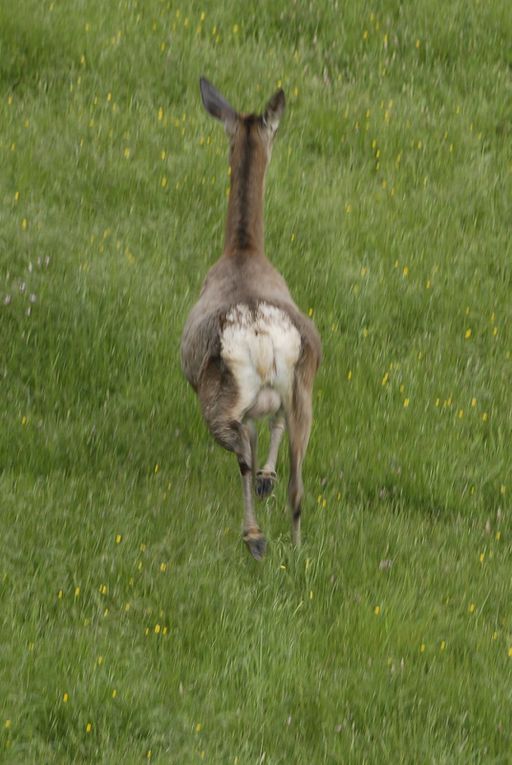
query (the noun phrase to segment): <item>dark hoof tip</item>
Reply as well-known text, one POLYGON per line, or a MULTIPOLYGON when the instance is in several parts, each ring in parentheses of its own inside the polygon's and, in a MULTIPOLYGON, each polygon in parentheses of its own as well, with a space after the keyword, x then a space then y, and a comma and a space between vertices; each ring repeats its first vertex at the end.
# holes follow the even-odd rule
POLYGON ((265 537, 261 534, 257 535, 248 535, 244 536, 244 540, 250 552, 254 559, 259 561, 263 559, 266 551, 266 542, 265 537))
POLYGON ((258 471, 255 481, 255 491, 258 498, 263 499, 267 497, 272 493, 276 479, 276 473, 263 473, 262 471, 258 471))

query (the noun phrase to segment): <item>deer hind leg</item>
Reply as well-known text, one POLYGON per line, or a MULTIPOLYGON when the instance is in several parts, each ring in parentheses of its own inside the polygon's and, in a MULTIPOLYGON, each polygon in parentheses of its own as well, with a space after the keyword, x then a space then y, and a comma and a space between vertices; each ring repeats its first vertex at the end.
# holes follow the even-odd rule
POLYGON ((239 425, 239 444, 236 450, 242 481, 244 500, 244 510, 243 539, 252 555, 257 560, 262 560, 266 550, 266 540, 258 525, 254 511, 253 482, 256 460, 257 431, 253 422, 251 421, 239 425))
POLYGON ((275 470, 279 447, 285 430, 285 419, 282 411, 270 419, 270 428, 271 438, 268 456, 265 464, 262 469, 256 471, 255 476, 255 487, 256 495, 261 499, 268 497, 272 491, 276 481, 276 472, 275 470))
POLYGON ((292 525, 292 537, 294 545, 299 546, 301 539, 301 506, 304 490, 302 476, 302 466, 309 439, 312 420, 312 392, 302 384, 296 384, 293 406, 287 414, 287 420, 289 439, 290 471, 288 494, 292 525))
POLYGON ((222 446, 236 455, 242 480, 244 503, 243 540, 256 560, 261 560, 264 556, 266 549, 266 540, 258 524, 254 509, 253 482, 256 460, 257 432, 253 422, 249 421, 244 423, 237 421, 221 422, 217 420, 212 430, 213 435, 222 446))
POLYGON ((232 376, 228 375, 222 380, 217 364, 211 363, 207 370, 209 377, 204 376, 208 384, 201 385, 198 392, 204 417, 210 431, 217 442, 227 450, 234 452, 237 458, 242 479, 244 506, 243 538, 254 558, 258 560, 263 558, 266 547, 266 540, 259 527, 254 513, 253 478, 256 468, 257 433, 253 421, 244 423, 233 419, 229 416, 237 397, 237 389, 232 376))

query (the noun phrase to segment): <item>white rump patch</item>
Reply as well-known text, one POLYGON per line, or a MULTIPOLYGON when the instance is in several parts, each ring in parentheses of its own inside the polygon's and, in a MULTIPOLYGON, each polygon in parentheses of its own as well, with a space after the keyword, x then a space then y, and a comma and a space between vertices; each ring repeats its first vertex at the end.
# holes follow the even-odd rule
POLYGON ((287 407, 292 395, 295 366, 299 357, 301 346, 300 334, 286 313, 278 307, 262 302, 254 310, 243 304, 238 304, 228 312, 221 339, 221 356, 233 374, 237 383, 239 396, 233 417, 240 420, 245 417, 258 418, 276 413, 283 405, 287 407))

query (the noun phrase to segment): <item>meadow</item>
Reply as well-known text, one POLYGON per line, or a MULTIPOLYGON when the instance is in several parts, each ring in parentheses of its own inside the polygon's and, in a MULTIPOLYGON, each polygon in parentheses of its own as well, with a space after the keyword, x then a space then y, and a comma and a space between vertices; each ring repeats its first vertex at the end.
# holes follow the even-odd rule
POLYGON ((512 47, 510 0, 339 2, 113 0, 20 0, 0 5, 0 604, 0 763, 201 763, 287 765, 291 763, 508 763, 512 761, 512 398, 512 47), (180 330, 209 267, 221 253, 228 185, 226 136, 201 105, 197 80, 204 73, 240 111, 260 111, 277 87, 284 87, 288 101, 266 180, 266 251, 322 334, 325 355, 315 389, 313 430, 304 472, 303 545, 293 550, 286 502, 287 454, 281 449, 275 495, 257 508, 270 547, 262 564, 252 560, 241 542, 242 494, 235 458, 212 443, 179 365, 180 330))

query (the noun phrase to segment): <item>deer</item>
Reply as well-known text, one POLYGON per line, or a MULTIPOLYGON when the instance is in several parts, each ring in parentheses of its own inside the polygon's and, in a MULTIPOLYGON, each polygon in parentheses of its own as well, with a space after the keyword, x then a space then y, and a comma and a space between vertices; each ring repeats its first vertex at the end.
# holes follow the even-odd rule
POLYGON ((236 455, 242 480, 244 508, 242 537, 254 559, 260 560, 265 556, 267 542, 256 520, 254 494, 260 499, 268 498, 274 488, 279 447, 286 429, 289 443, 289 470, 288 499, 291 516, 293 544, 299 547, 301 539, 301 505, 304 493, 302 470, 312 424, 312 396, 314 379, 320 364, 322 351, 320 336, 312 320, 303 314, 294 302, 284 278, 266 257, 264 250, 264 184, 273 144, 285 107, 285 94, 281 88, 274 93, 262 114, 241 114, 236 111, 205 77, 200 77, 200 90, 204 107, 209 114, 222 123, 229 139, 230 184, 223 254, 208 271, 199 296, 186 321, 181 339, 181 361, 184 375, 198 396, 201 412, 211 435, 223 447, 236 455), (267 461, 258 469, 256 421, 269 418, 270 443, 267 461))

